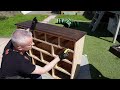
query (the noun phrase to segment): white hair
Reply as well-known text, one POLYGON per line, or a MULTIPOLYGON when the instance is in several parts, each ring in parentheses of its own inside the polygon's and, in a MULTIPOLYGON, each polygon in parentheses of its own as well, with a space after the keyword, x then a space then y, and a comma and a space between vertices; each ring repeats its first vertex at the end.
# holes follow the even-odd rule
POLYGON ((30 31, 23 29, 17 29, 13 34, 11 40, 14 46, 17 46, 24 45, 28 42, 25 40, 28 40, 28 38, 32 38, 32 33, 30 31))

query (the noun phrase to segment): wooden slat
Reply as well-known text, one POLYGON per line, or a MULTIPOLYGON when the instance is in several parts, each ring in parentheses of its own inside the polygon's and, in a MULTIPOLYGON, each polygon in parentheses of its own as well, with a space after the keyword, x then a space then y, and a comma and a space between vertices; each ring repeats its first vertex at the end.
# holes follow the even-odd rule
POLYGON ((55 66, 55 70, 56 69, 68 75, 72 75, 71 74, 62 68, 57 66, 55 66))
MULTIPOLYGON (((51 45, 58 48, 62 49, 66 47, 63 47, 53 44, 50 43, 45 41, 34 38, 33 39, 35 40, 46 44, 51 45)), ((74 53, 74 51, 70 49, 70 52, 74 53)))
POLYGON ((63 47, 53 44, 50 43, 39 39, 33 38, 35 40, 46 44, 51 45, 55 47, 61 48, 62 50, 63 47))
MULTIPOLYGON (((29 50, 29 54, 27 53, 31 58, 32 53, 31 50, 29 50)), ((32 64, 36 65, 35 64, 35 62, 32 57, 32 64)))
POLYGON ((35 55, 31 55, 31 57, 45 64, 46 64, 50 63, 44 60, 41 60, 37 57, 35 55))
POLYGON ((53 55, 46 51, 42 49, 38 48, 35 46, 32 47, 32 48, 43 53, 44 53, 53 57, 53 55))
POLYGON ((55 75, 51 76, 56 79, 63 79, 55 75))
POLYGON ((72 62, 66 59, 62 60, 67 63, 72 64, 72 62))
POLYGON ((52 44, 51 49, 52 53, 51 51, 52 55, 54 55, 54 48, 52 44))
POLYGON ((52 76, 56 75, 54 73, 54 69, 52 69, 52 76))
POLYGON ((41 52, 40 51, 40 55, 42 62, 43 60, 43 56, 41 52))
POLYGON ((45 60, 42 60, 42 62, 46 63, 44 64, 48 64, 50 63, 45 60))
POLYGON ((39 61, 41 61, 39 58, 34 55, 30 55, 31 57, 39 61))
POLYGON ((54 78, 52 75, 47 72, 47 74, 53 77, 54 78))

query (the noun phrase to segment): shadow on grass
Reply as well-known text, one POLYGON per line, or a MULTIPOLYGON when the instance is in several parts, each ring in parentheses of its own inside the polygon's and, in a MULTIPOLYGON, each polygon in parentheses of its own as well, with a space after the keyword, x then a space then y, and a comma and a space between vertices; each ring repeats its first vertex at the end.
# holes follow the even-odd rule
MULTIPOLYGON (((87 35, 93 36, 106 41, 111 42, 112 42, 112 41, 102 38, 103 37, 113 37, 113 36, 107 29, 107 23, 100 23, 94 32, 92 32, 90 26, 89 28, 90 22, 78 22, 79 24, 79 26, 74 27, 70 26, 72 27, 68 27, 74 29, 87 32, 87 35)), ((58 24, 57 22, 56 24, 58 24)), ((65 26, 64 25, 64 27, 65 27, 65 26)))
POLYGON ((120 44, 120 35, 118 35, 117 40, 120 44))
POLYGON ((101 74, 101 72, 96 69, 93 65, 89 64, 89 65, 91 76, 92 79, 110 79, 106 77, 101 74))
POLYGON ((79 27, 72 27, 70 28, 75 29, 87 32, 88 35, 98 37, 108 37, 113 36, 107 29, 107 25, 105 24, 99 24, 95 31, 93 32, 92 32, 90 27, 89 29, 89 26, 90 22, 78 22, 80 23, 79 27))
POLYGON ((92 19, 94 15, 92 12, 94 11, 85 11, 83 15, 84 17, 90 20, 92 20, 92 19))
POLYGON ((113 37, 113 36, 107 29, 107 23, 102 23, 104 24, 100 23, 94 32, 91 31, 91 27, 90 29, 89 26, 90 22, 79 22, 79 27, 71 27, 69 28, 76 29, 82 31, 88 32, 87 33, 87 35, 93 36, 106 41, 111 42, 113 42, 108 40, 107 40, 103 38, 100 37, 113 37))
POLYGON ((92 64, 87 64, 85 65, 81 65, 83 66, 77 65, 77 67, 75 73, 75 74, 74 78, 77 79, 110 79, 102 75, 100 71, 95 68, 92 64))

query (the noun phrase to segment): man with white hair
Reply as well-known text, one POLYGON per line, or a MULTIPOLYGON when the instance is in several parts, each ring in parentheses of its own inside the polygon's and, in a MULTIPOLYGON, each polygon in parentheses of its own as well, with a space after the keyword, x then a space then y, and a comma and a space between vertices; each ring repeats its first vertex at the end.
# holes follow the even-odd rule
POLYGON ((43 74, 47 72, 53 68, 55 64, 59 62, 59 61, 63 59, 64 58, 60 58, 57 54, 54 59, 55 60, 53 60, 48 64, 43 67, 36 65, 35 65, 31 63, 31 59, 27 53, 26 52, 32 48, 32 45, 34 45, 32 35, 32 33, 26 30, 22 29, 17 29, 13 34, 11 39, 6 46, 4 50, 3 55, 1 66, 1 70, 0 74, 1 73, 0 77, 4 79, 4 78, 7 79, 35 79, 39 78, 42 79, 41 74, 43 74))

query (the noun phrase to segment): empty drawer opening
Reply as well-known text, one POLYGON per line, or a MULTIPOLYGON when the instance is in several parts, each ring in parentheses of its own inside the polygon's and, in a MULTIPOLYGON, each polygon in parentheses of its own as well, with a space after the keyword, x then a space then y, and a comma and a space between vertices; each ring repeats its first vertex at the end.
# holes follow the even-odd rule
POLYGON ((50 35, 47 34, 46 36, 47 40, 47 42, 58 45, 58 37, 57 37, 50 35))
POLYGON ((72 65, 73 64, 69 64, 63 61, 59 61, 61 62, 58 62, 57 66, 62 68, 68 72, 71 73, 72 65))
POLYGON ((55 76, 56 76, 63 79, 70 79, 70 76, 60 71, 55 69, 55 76))
POLYGON ((43 53, 42 52, 43 58, 44 60, 50 62, 54 59, 54 57, 47 55, 43 53))
POLYGON ((48 52, 51 53, 51 46, 47 44, 34 40, 33 41, 35 45, 35 46, 48 52))
POLYGON ((61 38, 60 41, 60 45, 63 47, 68 48, 72 50, 74 50, 74 43, 75 42, 64 39, 61 38))
POLYGON ((42 67, 43 67, 47 64, 45 64, 35 59, 32 60, 34 60, 36 65, 38 65, 42 67))
POLYGON ((34 34, 35 38, 45 41, 45 34, 41 32, 37 31, 34 31, 34 34))
POLYGON ((40 56, 40 52, 34 49, 31 49, 32 55, 36 56, 37 58, 41 59, 40 56))

